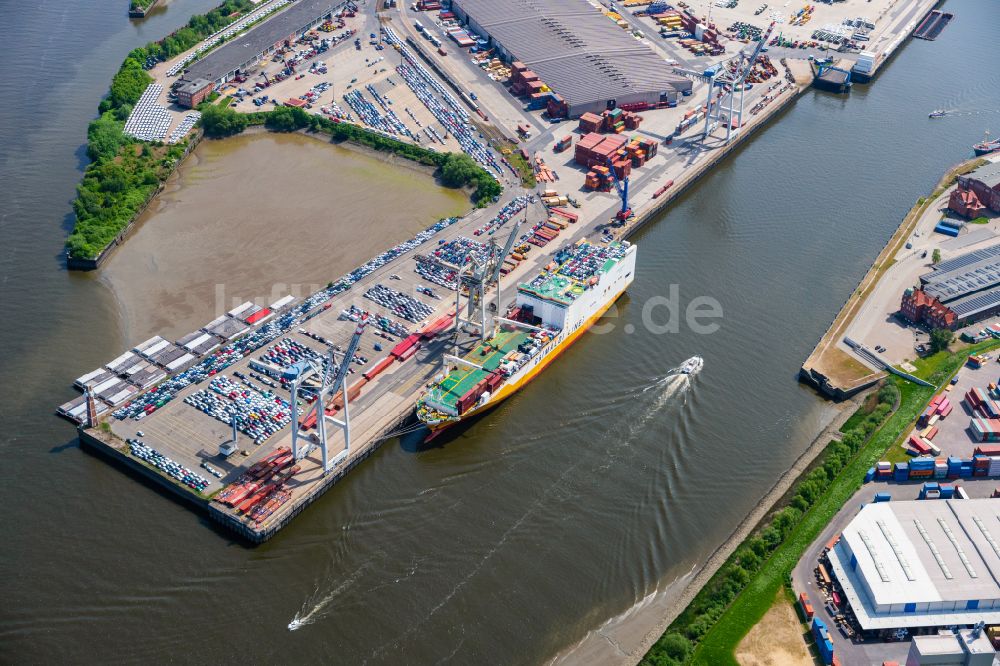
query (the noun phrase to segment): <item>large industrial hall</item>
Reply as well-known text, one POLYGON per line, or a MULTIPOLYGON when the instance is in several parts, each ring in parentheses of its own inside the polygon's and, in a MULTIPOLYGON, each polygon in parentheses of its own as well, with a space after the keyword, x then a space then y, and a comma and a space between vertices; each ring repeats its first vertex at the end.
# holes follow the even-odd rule
POLYGON ((1000 623, 1000 503, 993 499, 893 501, 865 505, 844 531, 841 539, 829 554, 835 577, 841 586, 861 628, 865 631, 900 629, 923 630, 949 626, 1000 623))
POLYGON ((521 62, 536 74, 542 82, 565 100, 570 118, 588 112, 599 113, 608 108, 638 103, 655 105, 691 91, 692 81, 673 73, 665 59, 621 29, 584 0, 548 0, 543 3, 536 0, 454 0, 451 10, 474 31, 488 38, 506 59, 521 62))

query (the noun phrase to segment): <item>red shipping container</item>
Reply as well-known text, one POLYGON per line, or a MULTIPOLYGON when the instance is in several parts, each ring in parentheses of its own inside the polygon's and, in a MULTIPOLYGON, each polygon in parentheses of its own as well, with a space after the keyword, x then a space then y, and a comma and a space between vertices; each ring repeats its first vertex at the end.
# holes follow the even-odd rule
POLYGON ((930 452, 930 449, 921 441, 920 437, 914 434, 909 437, 908 444, 909 448, 922 454, 930 452))
POLYGON ((974 455, 996 456, 1000 456, 1000 445, 983 444, 976 447, 974 451, 974 455))
POLYGON ((384 358, 368 370, 364 372, 362 376, 366 379, 370 380, 379 374, 394 362, 394 357, 390 355, 384 358))

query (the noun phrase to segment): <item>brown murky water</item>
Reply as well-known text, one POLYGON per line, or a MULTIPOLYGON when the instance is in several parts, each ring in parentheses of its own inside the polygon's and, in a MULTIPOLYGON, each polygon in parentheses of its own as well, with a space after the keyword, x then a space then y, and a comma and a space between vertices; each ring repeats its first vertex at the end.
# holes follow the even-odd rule
POLYGON ((429 172, 398 162, 390 169, 384 156, 329 144, 323 140, 298 134, 259 133, 217 141, 203 141, 169 181, 166 189, 144 215, 139 228, 105 265, 100 275, 115 294, 122 309, 126 341, 136 342, 155 333, 168 337, 181 335, 248 299, 266 305, 289 293, 304 297, 444 216, 461 214, 471 207, 466 193, 437 186, 429 172))

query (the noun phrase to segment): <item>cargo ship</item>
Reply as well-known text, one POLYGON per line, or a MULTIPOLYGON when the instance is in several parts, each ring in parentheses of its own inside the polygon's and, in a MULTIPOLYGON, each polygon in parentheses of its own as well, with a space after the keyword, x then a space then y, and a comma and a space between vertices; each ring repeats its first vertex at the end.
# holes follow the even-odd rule
POLYGON ((598 320, 625 291, 634 279, 636 246, 625 241, 615 241, 603 246, 581 241, 559 251, 545 268, 531 279, 518 285, 516 301, 505 317, 497 319, 491 334, 462 357, 452 359, 446 376, 429 388, 417 401, 417 417, 431 430, 430 439, 446 428, 491 409, 519 390, 536 376, 598 320))
POLYGON ((983 141, 973 145, 973 150, 977 156, 983 156, 1000 150, 1000 138, 990 140, 990 134, 987 130, 983 141))

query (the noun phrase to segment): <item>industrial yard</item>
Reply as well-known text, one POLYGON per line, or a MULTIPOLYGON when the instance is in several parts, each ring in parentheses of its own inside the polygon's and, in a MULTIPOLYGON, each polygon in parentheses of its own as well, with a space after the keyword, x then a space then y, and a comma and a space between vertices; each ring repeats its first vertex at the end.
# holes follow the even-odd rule
MULTIPOLYGON (((463 151, 507 185, 509 192, 492 206, 462 218, 444 220, 300 302, 288 297, 271 304, 246 303, 178 340, 152 339, 76 381, 94 400, 81 397, 59 408, 68 419, 105 425, 85 431, 89 442, 207 506, 214 517, 255 542, 268 538, 387 438, 403 432, 418 396, 438 372, 455 313, 453 263, 433 260, 435 246, 461 264, 468 249, 494 238, 502 245, 514 216, 525 222, 500 279, 505 289, 543 269, 554 250, 581 239, 605 244, 628 236, 809 85, 812 76, 805 58, 780 63, 763 54, 764 43, 723 38, 713 55, 694 54, 683 45, 636 35, 582 0, 566 0, 552 5, 542 27, 529 19, 503 28, 503 11, 530 17, 528 5, 512 0, 499 7, 470 0, 439 11, 389 7, 378 15, 349 3, 273 0, 190 51, 150 69, 157 82, 148 88, 144 109, 158 118, 152 131, 180 133, 191 107, 209 96, 244 113, 289 105, 437 151, 463 151), (538 183, 533 193, 518 194, 515 151, 538 183), (303 395, 287 370, 295 363, 319 369, 303 395), (342 366, 335 393, 321 393, 333 358, 342 366), (328 404, 327 419, 305 414, 319 393, 328 404), (556 67, 544 57, 559 48, 556 67)), ((765 42, 775 33, 773 24, 760 35, 765 42)))
MULTIPOLYGON (((18 663, 156 659, 179 654, 226 663, 246 622, 215 608, 244 608, 251 588, 255 627, 234 652, 276 661, 370 663, 495 663, 716 664, 745 660, 736 645, 781 590, 785 618, 755 628, 754 662, 903 663, 918 648, 927 663, 997 638, 910 630, 906 640, 864 634, 863 577, 850 585, 851 556, 868 553, 863 532, 907 605, 935 593, 995 623, 996 590, 972 598, 958 544, 981 581, 997 572, 976 520, 994 522, 996 478, 976 476, 998 430, 1000 310, 954 331, 987 357, 946 379, 965 359, 944 354, 913 358, 927 325, 878 321, 850 338, 935 388, 907 381, 835 404, 791 377, 906 209, 931 190, 943 166, 963 159, 993 124, 997 15, 991 0, 949 0, 921 19, 932 0, 852 0, 761 8, 763 0, 701 2, 613 0, 173 0, 129 21, 126 3, 67 2, 10 6, 9 83, 60 101, 15 95, 3 126, 5 348, 3 447, 13 465, 4 502, 10 522, 2 558, 10 584, 2 650, 18 663), (870 86, 854 70, 863 38, 899 47, 870 86), (805 591, 826 633, 795 618, 798 592, 805 591), (841 51, 813 32, 836 27, 858 43, 841 51), (919 520, 955 580, 948 581, 915 521, 919 520), (908 582, 892 542, 919 580, 908 582), (93 510, 62 515, 82 497, 93 510)), ((929 256, 879 258, 882 274, 903 267, 914 282, 895 288, 885 312, 919 284, 945 307, 913 298, 918 319, 965 312, 984 291, 944 292, 964 255, 998 245, 991 176, 938 199, 926 232, 902 239, 929 256)), ((870 375, 878 373, 847 344, 835 349, 870 375)), ((875 564, 857 565, 869 581, 881 580, 875 564)))

